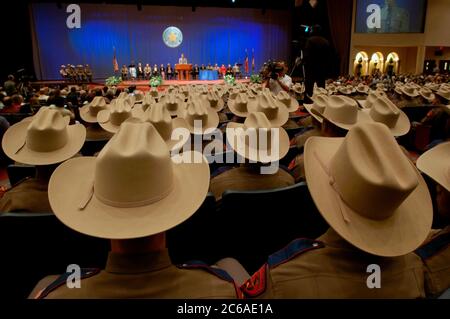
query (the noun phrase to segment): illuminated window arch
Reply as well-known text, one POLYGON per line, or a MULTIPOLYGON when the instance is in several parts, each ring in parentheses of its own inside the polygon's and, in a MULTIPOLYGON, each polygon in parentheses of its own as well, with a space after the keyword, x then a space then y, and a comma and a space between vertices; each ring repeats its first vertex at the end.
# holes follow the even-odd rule
POLYGON ((374 74, 378 70, 379 72, 383 72, 384 70, 384 55, 380 52, 376 52, 372 54, 369 64, 369 74, 374 74))
POLYGON ((393 65, 393 72, 396 74, 400 73, 399 72, 399 63, 400 61, 399 56, 396 52, 392 52, 387 55, 385 66, 385 71, 387 74, 389 68, 391 64, 393 65), (391 62, 392 60, 392 63, 391 62))
POLYGON ((369 59, 368 55, 365 51, 361 51, 356 54, 354 61, 354 66, 353 68, 355 76, 359 74, 357 73, 361 73, 361 76, 364 76, 368 74, 368 65, 369 59))

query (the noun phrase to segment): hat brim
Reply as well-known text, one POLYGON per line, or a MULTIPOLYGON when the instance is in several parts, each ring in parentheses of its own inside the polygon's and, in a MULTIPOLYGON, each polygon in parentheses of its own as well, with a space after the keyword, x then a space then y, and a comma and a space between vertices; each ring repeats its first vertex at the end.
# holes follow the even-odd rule
MULTIPOLYGON (((312 137, 305 144, 305 164, 306 178, 311 195, 320 213, 331 227, 342 237, 354 246, 365 252, 378 256, 389 257, 403 256, 415 250, 425 241, 431 228, 433 211, 431 198, 425 182, 418 172, 419 185, 405 200, 397 209, 390 218, 380 221, 366 218, 354 211, 341 200, 330 182, 330 178, 317 160, 316 154, 329 168, 329 164, 343 142, 344 138, 332 138, 312 137), (349 222, 344 221, 340 209, 345 209, 349 222)), ((367 161, 371 161, 370 154, 360 154, 367 157, 367 161)), ((361 196, 370 196, 370 194, 361 194, 361 196)))
POLYGON ((163 199, 155 203, 146 206, 131 208, 121 208, 109 206, 98 200, 94 194, 87 206, 82 211, 78 208, 89 193, 94 178, 96 161, 94 157, 86 157, 73 159, 62 164, 56 169, 49 182, 49 201, 53 211, 58 219, 68 227, 83 234, 95 237, 109 239, 129 239, 140 238, 157 234, 168 230, 184 222, 196 212, 203 202, 209 188, 209 166, 205 160, 198 164, 173 164, 174 179, 173 184, 173 190, 163 199))
POLYGON ((207 109, 208 115, 208 120, 206 124, 202 128, 202 132, 200 132, 196 131, 194 127, 188 123, 185 119, 185 110, 180 110, 180 111, 177 118, 173 120, 173 127, 174 129, 179 128, 184 128, 188 130, 191 134, 197 135, 201 135, 205 134, 206 131, 214 130, 218 128, 220 120, 218 114, 213 109, 209 108, 207 109))
MULTIPOLYGON (((315 118, 315 119, 321 123, 323 123, 323 118, 319 116, 315 113, 313 112, 313 104, 304 104, 305 109, 307 110, 309 114, 315 118)), ((318 112, 319 111, 315 110, 314 111, 318 112)))
MULTIPOLYGON (((272 119, 268 119, 270 123, 273 127, 280 127, 287 123, 289 119, 289 113, 287 109, 283 103, 279 102, 277 103, 281 103, 277 105, 278 107, 278 115, 276 118, 272 119)), ((258 112, 258 108, 257 108, 259 101, 257 100, 253 101, 249 101, 248 105, 247 105, 249 113, 253 113, 258 112)))
POLYGON ((292 96, 288 105, 287 105, 280 101, 287 109, 289 113, 292 113, 297 111, 299 107, 299 104, 297 100, 293 97, 292 96))
POLYGON ((63 147, 57 150, 49 152, 37 152, 28 148, 26 143, 19 152, 17 152, 26 140, 27 133, 27 129, 30 124, 29 122, 19 122, 8 129, 3 136, 2 145, 4 151, 7 156, 17 162, 29 165, 50 165, 62 162, 76 155, 81 149, 86 139, 86 130, 84 126, 80 124, 71 125, 67 127, 68 137, 67 144, 63 147))
POLYGON ((236 109, 235 106, 235 100, 229 100, 228 103, 228 107, 232 114, 233 114, 240 117, 245 118, 249 116, 248 108, 248 104, 250 101, 247 104, 247 112, 242 112, 236 109))
MULTIPOLYGON (((400 115, 396 124, 394 127, 388 127, 388 128, 391 132, 393 136, 398 137, 408 134, 411 128, 411 124, 409 119, 405 113, 401 110, 399 108, 400 115)), ((370 109, 365 109, 361 111, 366 113, 370 116, 370 109)), ((380 122, 378 122, 382 124, 384 123, 380 122)))
MULTIPOLYGON (((122 123, 119 125, 114 125, 110 120, 110 111, 108 110, 101 110, 97 115, 97 120, 99 125, 106 131, 110 133, 116 133, 118 132, 120 128, 122 123)), ((140 107, 134 107, 131 112, 131 114, 130 118, 134 117, 135 118, 142 119, 144 113, 140 107)))
POLYGON ((450 143, 443 143, 433 148, 422 155, 417 161, 417 165, 418 169, 430 177, 450 192, 450 180, 449 176, 450 170, 448 163, 448 159, 450 158, 450 143))
POLYGON ((402 93, 405 95, 410 97, 413 98, 420 96, 419 92, 415 91, 417 93, 410 93, 406 92, 403 88, 402 90, 402 93))
POLYGON ((446 96, 442 95, 438 90, 436 93, 436 94, 441 97, 449 101, 450 101, 450 96, 446 96))
MULTIPOLYGON (((235 137, 232 141, 230 134, 226 134, 227 140, 233 150, 242 157, 255 162, 259 162, 264 164, 272 162, 276 162, 280 160, 286 156, 289 150, 290 145, 290 141, 287 133, 284 128, 278 127, 280 128, 274 128, 279 130, 278 148, 279 150, 278 154, 272 154, 270 150, 267 152, 271 154, 265 154, 270 157, 270 160, 260 158, 259 154, 259 150, 254 148, 250 148, 244 141, 240 142, 245 146, 245 150, 238 147, 238 139, 240 139, 244 136, 240 135, 233 134, 231 135, 235 137)), ((244 129, 244 125, 242 124, 232 122, 227 124, 227 129, 235 129, 240 128, 244 129)))
POLYGON ((339 122, 338 122, 327 117, 323 114, 321 114, 316 110, 311 108, 311 112, 324 119, 325 119, 338 127, 348 131, 356 125, 363 123, 373 122, 372 118, 370 116, 367 112, 365 112, 362 110, 358 109, 357 114, 357 119, 355 123, 351 124, 347 124, 339 122))
MULTIPOLYGON (((97 116, 92 115, 89 111, 89 104, 86 105, 80 108, 80 116, 83 121, 87 123, 98 123, 97 116)), ((106 107, 105 109, 107 109, 106 107)))

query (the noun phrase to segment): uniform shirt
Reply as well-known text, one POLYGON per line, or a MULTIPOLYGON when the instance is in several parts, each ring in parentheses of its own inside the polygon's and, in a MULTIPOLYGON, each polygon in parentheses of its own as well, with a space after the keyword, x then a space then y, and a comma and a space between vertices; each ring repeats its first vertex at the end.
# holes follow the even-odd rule
POLYGON ((280 168, 277 173, 272 175, 264 174, 260 174, 260 167, 239 167, 237 168, 231 168, 212 178, 210 184, 210 190, 215 196, 216 200, 220 200, 224 192, 228 190, 241 191, 248 191, 267 190, 287 187, 294 185, 294 178, 287 172, 280 168))
POLYGON ((0 201, 0 212, 38 212, 40 213, 52 211, 48 199, 48 183, 44 181, 33 178, 28 178, 18 184, 4 194, 0 201))
POLYGON ((243 291, 250 286, 256 283, 260 286, 254 296, 260 298, 294 299, 301 298, 311 299, 364 298, 425 298, 423 268, 420 258, 413 253, 400 257, 390 258, 379 257, 367 254, 353 247, 330 228, 327 232, 309 247, 298 249, 293 245, 273 256, 282 256, 284 260, 278 260, 274 262, 270 262, 274 257, 269 258, 269 262, 242 287, 243 291), (381 289, 368 289, 367 280, 371 273, 367 273, 367 266, 377 264, 381 269, 381 289), (264 283, 263 287, 258 283, 264 283))
POLYGON ((171 264, 167 249, 163 251, 139 255, 126 255, 110 253, 104 270, 93 276, 82 280, 80 289, 70 289, 64 284, 47 295, 46 299, 109 299, 154 298, 163 299, 167 298, 176 299, 235 299, 237 295, 234 284, 202 269, 181 269, 171 264))
POLYGON ((450 225, 448 227, 440 231, 433 233, 429 241, 415 252, 421 257, 425 267, 425 284, 426 292, 429 297, 438 297, 448 289, 450 288, 450 225))

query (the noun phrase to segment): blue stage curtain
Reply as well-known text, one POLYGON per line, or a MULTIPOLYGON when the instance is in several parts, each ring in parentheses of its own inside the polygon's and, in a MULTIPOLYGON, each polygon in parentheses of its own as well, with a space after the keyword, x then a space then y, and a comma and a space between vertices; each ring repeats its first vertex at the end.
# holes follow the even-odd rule
POLYGON ((69 29, 66 25, 66 20, 69 15, 66 11, 66 4, 59 9, 56 4, 32 4, 31 9, 35 69, 38 78, 47 80, 60 78, 59 67, 63 64, 90 64, 94 72, 94 78, 104 78, 113 75, 113 48, 115 47, 119 66, 129 65, 132 61, 159 65, 168 63, 175 64, 182 52, 186 55, 189 63, 206 64, 225 64, 244 63, 247 48, 251 70, 252 49, 254 49, 257 72, 263 63, 270 58, 288 60, 290 52, 291 30, 291 14, 287 11, 268 10, 264 13, 257 9, 209 8, 198 8, 193 13, 190 7, 177 7, 143 6, 142 11, 138 11, 136 5, 81 4, 81 29, 69 29), (177 26, 183 33, 183 42, 178 48, 169 48, 163 43, 162 36, 164 30, 170 26, 177 26))

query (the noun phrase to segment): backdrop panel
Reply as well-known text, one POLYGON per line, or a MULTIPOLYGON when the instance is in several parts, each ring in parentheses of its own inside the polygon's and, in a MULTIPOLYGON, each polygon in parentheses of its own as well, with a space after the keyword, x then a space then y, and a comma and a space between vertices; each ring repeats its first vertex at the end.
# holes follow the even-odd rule
POLYGON ((90 64, 96 78, 104 78, 113 74, 113 48, 115 47, 119 66, 128 65, 131 61, 154 64, 177 63, 180 54, 184 52, 190 63, 207 64, 225 64, 244 63, 247 48, 251 69, 252 50, 254 49, 257 70, 267 59, 289 59, 291 35, 291 12, 268 10, 263 15, 261 10, 253 9, 211 8, 198 8, 193 13, 190 7, 173 7, 143 6, 142 11, 138 11, 136 5, 81 4, 81 28, 69 29, 65 23, 70 14, 66 12, 66 4, 59 8, 54 4, 41 4, 31 5, 31 15, 34 39, 34 59, 37 78, 48 80, 59 78, 59 67, 63 64, 90 64), (177 26, 183 33, 183 42, 178 48, 170 48, 165 45, 162 38, 163 31, 170 26, 177 26))

